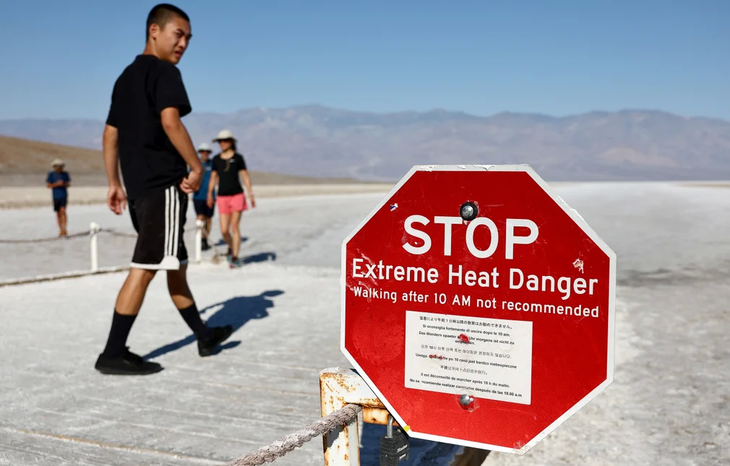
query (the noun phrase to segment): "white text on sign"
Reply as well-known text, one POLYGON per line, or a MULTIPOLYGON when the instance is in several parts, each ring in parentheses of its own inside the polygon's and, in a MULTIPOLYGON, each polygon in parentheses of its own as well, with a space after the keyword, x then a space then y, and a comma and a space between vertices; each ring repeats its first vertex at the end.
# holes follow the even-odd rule
MULTIPOLYGON (((573 295, 593 295, 599 279, 576 277, 528 274, 517 268, 509 268, 507 287, 512 290, 521 289, 537 292, 560 293, 562 300, 567 300, 573 295)), ((381 260, 377 263, 368 263, 362 258, 353 258, 352 265, 352 278, 379 280, 393 280, 397 282, 428 283, 435 284, 439 282, 441 276, 438 269, 433 267, 426 269, 422 267, 387 264, 381 260)), ((496 266, 490 271, 467 270, 461 265, 448 264, 447 281, 448 285, 465 285, 470 287, 477 286, 481 288, 500 288, 500 272, 496 266)))
MULTIPOLYGON (((469 251, 475 258, 487 258, 493 255, 499 245, 499 231, 494 221, 486 217, 480 217, 468 223, 465 241, 469 251), (486 228, 490 231, 490 243, 488 249, 482 250, 477 248, 474 241, 475 233, 479 227, 486 228)), ((506 222, 505 243, 505 259, 514 259, 514 245, 528 245, 532 243, 538 238, 539 232, 538 226, 532 220, 507 218, 506 222), (519 227, 527 228, 530 233, 526 235, 517 235, 515 230, 519 227)), ((424 231, 414 228, 414 223, 425 225, 430 223, 429 219, 421 215, 412 215, 406 218, 404 226, 406 233, 422 240, 424 244, 420 246, 415 246, 409 243, 404 244, 403 248, 408 252, 415 255, 425 254, 431 249, 432 243, 430 235, 424 231)), ((452 236, 452 226, 463 223, 463 218, 456 216, 434 216, 434 223, 444 225, 444 256, 451 256, 452 236)))

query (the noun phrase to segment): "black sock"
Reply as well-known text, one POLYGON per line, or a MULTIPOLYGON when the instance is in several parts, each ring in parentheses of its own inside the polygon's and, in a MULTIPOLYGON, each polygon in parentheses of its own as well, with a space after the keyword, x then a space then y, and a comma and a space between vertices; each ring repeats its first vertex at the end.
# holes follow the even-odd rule
POLYGON ((179 309, 179 311, 186 323, 195 334, 197 338, 205 338, 208 334, 209 330, 207 326, 201 320, 199 312, 195 304, 194 304, 189 307, 184 309, 179 309))
POLYGON ((131 329, 137 315, 125 315, 119 314, 115 309, 111 328, 106 346, 103 352, 104 356, 112 358, 117 357, 123 354, 126 349, 126 342, 131 329))

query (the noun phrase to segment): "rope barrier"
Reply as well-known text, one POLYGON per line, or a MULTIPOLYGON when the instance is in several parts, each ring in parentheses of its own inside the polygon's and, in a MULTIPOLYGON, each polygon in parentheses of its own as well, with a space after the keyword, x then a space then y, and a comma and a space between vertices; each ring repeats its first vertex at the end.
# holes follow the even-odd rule
POLYGON ((31 243, 35 243, 55 241, 85 237, 90 235, 90 231, 81 232, 61 237, 62 236, 41 238, 29 239, 0 239, 0 244, 10 244, 31 243))
MULTIPOLYGON (((86 237, 90 237, 91 241, 91 269, 87 270, 73 271, 47 275, 42 275, 5 280, 0 280, 0 287, 7 286, 24 284, 78 277, 100 273, 107 273, 128 270, 129 266, 119 267, 98 268, 98 261, 97 236, 100 233, 105 233, 112 236, 137 239, 138 233, 128 233, 109 228, 100 228, 98 224, 92 223, 89 230, 65 236, 39 238, 19 239, 0 239, 0 244, 29 244, 58 241, 86 237)), ((185 228, 185 232, 195 231, 197 228, 185 228)))
POLYGON ((78 278, 86 276, 113 273, 129 270, 130 266, 120 266, 116 267, 101 268, 96 271, 87 270, 81 271, 74 271, 56 274, 42 275, 0 281, 0 287, 28 284, 74 278, 78 278))
MULTIPOLYGON (((64 236, 24 239, 0 239, 0 244, 25 244, 47 242, 58 241, 86 237, 92 234, 88 231, 84 231, 64 236)), ((100 232, 109 234, 113 236, 129 238, 137 238, 137 233, 127 233, 107 228, 103 228, 98 231, 100 232)), ((184 232, 194 231, 194 228, 186 228, 184 232)))
POLYGON ((137 238, 138 235, 135 233, 126 233, 117 231, 112 229, 102 228, 101 230, 100 228, 100 233, 105 233, 109 234, 113 236, 131 238, 137 238))
POLYGON ((302 429, 286 436, 280 440, 241 457, 225 465, 228 466, 258 466, 268 462, 272 462, 305 443, 318 436, 323 435, 331 431, 336 427, 346 425, 354 419, 362 409, 360 405, 349 404, 344 407, 308 425, 302 429))

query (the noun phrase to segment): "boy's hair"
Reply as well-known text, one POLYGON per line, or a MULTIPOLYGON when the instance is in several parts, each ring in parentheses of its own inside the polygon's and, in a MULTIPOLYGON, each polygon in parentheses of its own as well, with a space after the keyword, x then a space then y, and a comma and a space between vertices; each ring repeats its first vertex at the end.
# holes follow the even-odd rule
POLYGON ((149 31, 152 24, 156 24, 162 29, 173 16, 178 16, 186 21, 190 22, 189 16, 181 9, 171 4, 159 4, 153 7, 148 16, 146 24, 146 40, 149 41, 149 31))

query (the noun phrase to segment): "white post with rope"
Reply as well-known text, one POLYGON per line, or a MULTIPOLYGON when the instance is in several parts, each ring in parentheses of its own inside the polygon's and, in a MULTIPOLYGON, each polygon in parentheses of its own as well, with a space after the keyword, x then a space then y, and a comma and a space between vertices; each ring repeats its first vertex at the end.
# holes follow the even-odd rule
POLYGON ((98 234, 100 230, 100 225, 95 222, 91 222, 90 227, 90 253, 91 271, 96 273, 99 269, 98 262, 98 234))
POLYGON ((197 219, 195 225, 196 225, 195 242, 195 262, 200 263, 202 260, 202 233, 205 226, 205 222, 203 220, 197 219))

